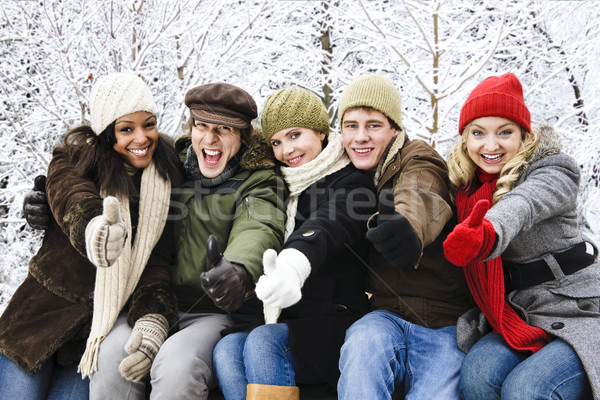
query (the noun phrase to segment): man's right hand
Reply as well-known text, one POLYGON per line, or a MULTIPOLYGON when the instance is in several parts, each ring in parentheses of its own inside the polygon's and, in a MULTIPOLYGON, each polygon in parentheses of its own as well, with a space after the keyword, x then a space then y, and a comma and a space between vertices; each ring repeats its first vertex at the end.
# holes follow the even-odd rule
POLYGON ((44 230, 48 228, 50 216, 50 209, 47 200, 46 192, 45 188, 46 178, 44 175, 40 175, 35 178, 33 189, 25 195, 23 202, 23 215, 27 222, 33 229, 44 230))
POLYGON ((245 300, 249 290, 253 283, 252 278, 248 271, 240 265, 229 262, 220 251, 218 241, 214 235, 210 235, 206 244, 206 270, 201 273, 201 285, 206 294, 209 296, 216 306, 228 313, 237 311, 241 307, 245 300))
POLYGON ((391 264, 398 267, 407 267, 412 268, 416 266, 419 261, 422 251, 421 244, 415 232, 407 218, 395 211, 394 204, 394 195, 392 189, 386 189, 381 191, 379 196, 378 215, 378 225, 368 230, 365 237, 371 242, 376 250, 391 264))

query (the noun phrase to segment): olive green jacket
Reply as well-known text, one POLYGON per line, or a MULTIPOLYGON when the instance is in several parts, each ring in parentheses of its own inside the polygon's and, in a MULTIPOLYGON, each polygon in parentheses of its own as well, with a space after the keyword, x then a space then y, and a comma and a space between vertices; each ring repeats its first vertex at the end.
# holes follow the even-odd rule
MULTIPOLYGON (((205 270, 206 258, 206 240, 211 234, 217 237, 221 252, 228 261, 243 265, 250 273, 256 282, 262 273, 262 256, 265 250, 271 248, 277 251, 282 247, 285 225, 284 201, 287 196, 287 189, 282 178, 278 176, 273 168, 274 164, 268 153, 263 148, 266 144, 255 139, 242 158, 241 166, 235 175, 220 185, 212 187, 204 187, 200 181, 189 179, 184 183, 179 199, 181 214, 175 224, 176 252, 176 264, 172 271, 172 283, 178 298, 181 311, 208 312, 220 312, 205 295, 201 287, 200 273, 205 270)), ((177 141, 176 146, 182 155, 186 152, 189 145, 189 137, 177 141)))

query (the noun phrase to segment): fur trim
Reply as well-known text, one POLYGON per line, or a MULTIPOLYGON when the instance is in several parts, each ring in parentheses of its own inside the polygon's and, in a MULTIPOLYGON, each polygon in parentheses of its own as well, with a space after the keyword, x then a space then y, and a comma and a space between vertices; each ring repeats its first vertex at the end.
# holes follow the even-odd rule
POLYGON ((386 156, 380 160, 375 174, 374 180, 376 185, 378 185, 386 169, 395 159, 404 145, 406 141, 407 137, 403 128, 393 140, 390 143, 384 153, 386 156))
MULTIPOLYGON (((82 326, 86 329, 91 325, 86 325, 86 322, 91 320, 92 311, 90 309, 89 313, 85 313, 79 316, 78 320, 73 324, 72 324, 70 329, 64 330, 62 334, 56 342, 57 344, 48 348, 47 350, 34 365, 30 365, 24 358, 17 354, 2 346, 0 346, 0 352, 24 370, 30 375, 37 374, 41 369, 43 365, 51 356, 59 351, 64 345, 65 339, 74 336, 77 332, 82 330, 82 326)), ((83 353, 83 348, 80 354, 76 354, 77 358, 71 365, 76 364, 83 353)), ((61 354, 61 365, 66 365, 70 360, 63 359, 61 354)))
POLYGON ((382 173, 392 161, 397 154, 404 145, 406 138, 405 130, 401 130, 397 136, 393 141, 388 152, 382 169, 382 173))
POLYGON ((539 134, 539 144, 529 159, 527 164, 530 164, 541 159, 553 155, 561 154, 562 145, 561 140, 558 134, 552 126, 545 122, 535 124, 532 128, 534 130, 539 134))
POLYGON ((132 297, 127 319, 129 325, 133 326, 138 319, 147 314, 159 314, 165 317, 169 324, 169 332, 172 333, 178 330, 178 321, 179 319, 177 305, 177 300, 172 291, 165 283, 157 283, 137 288, 132 297))
POLYGON ((523 175, 530 165, 546 157, 554 155, 560 154, 562 146, 560 137, 552 126, 545 122, 531 124, 533 130, 538 133, 539 139, 539 143, 531 155, 519 170, 519 178, 523 175))
MULTIPOLYGON (((90 310, 92 309, 92 300, 88 297, 82 297, 82 295, 74 292, 65 288, 61 285, 53 284, 54 282, 51 275, 45 273, 44 269, 39 267, 34 257, 29 264, 29 273, 46 289, 53 294, 72 302, 81 304, 89 302, 90 310)), ((90 265, 93 269, 93 265, 90 265)))
POLYGON ((91 219, 103 213, 103 200, 100 198, 95 197, 85 199, 72 206, 66 214, 63 221, 64 229, 73 247, 85 257, 87 258, 85 236, 85 230, 91 219))
POLYGON ((276 160, 271 146, 269 145, 264 137, 257 135, 253 135, 251 138, 250 143, 247 150, 242 157, 241 164, 242 168, 253 170, 261 170, 274 168, 276 164, 276 160))

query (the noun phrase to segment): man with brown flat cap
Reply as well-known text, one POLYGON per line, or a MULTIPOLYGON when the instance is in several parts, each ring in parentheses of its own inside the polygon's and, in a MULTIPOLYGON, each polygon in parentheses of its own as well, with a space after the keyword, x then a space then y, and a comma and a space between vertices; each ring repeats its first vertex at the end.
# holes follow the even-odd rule
POLYGON ((253 294, 254 283, 262 273, 262 254, 269 248, 279 249, 282 245, 285 219, 282 207, 287 191, 282 179, 274 173, 274 161, 265 149, 266 143, 252 136, 251 120, 257 117, 257 107, 251 96, 238 87, 222 82, 195 87, 186 93, 185 102, 191 113, 190 131, 175 142, 185 171, 185 182, 178 197, 181 213, 175 222, 176 260, 171 272, 171 284, 178 300, 180 330, 167 338, 156 355, 149 374, 137 383, 122 377, 118 369, 129 333, 112 332, 103 342, 104 347, 114 349, 108 356, 104 350, 98 360, 105 365, 102 376, 96 376, 90 392, 92 398, 113 398, 144 399, 145 385, 149 380, 152 387, 150 398, 171 399, 206 399, 210 389, 216 387, 216 380, 212 367, 213 348, 221 337, 221 331, 232 326, 233 321, 228 313, 237 311, 248 297, 253 294))

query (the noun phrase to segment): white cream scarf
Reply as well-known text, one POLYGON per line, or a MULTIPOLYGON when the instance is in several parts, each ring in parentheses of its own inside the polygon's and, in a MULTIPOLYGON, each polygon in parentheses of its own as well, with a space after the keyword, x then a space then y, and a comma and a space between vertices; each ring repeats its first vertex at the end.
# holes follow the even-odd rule
MULTIPOLYGON (((97 371, 97 362, 99 347, 101 342, 111 330, 120 312, 134 290, 145 267, 151 253, 162 233, 168 214, 170 195, 170 181, 164 179, 159 175, 153 160, 142 174, 140 189, 140 201, 137 233, 132 247, 131 242, 132 230, 128 198, 118 197, 122 217, 126 224, 128 236, 122 253, 114 265, 107 268, 97 268, 96 274, 91 332, 88 338, 85 352, 82 357, 78 369, 84 379, 97 371)), ((106 193, 100 193, 104 197, 106 193)))
POLYGON ((287 240, 294 230, 295 226, 295 218, 297 211, 298 198, 300 194, 316 181, 340 170, 349 164, 350 160, 344 151, 341 135, 331 132, 328 137, 328 144, 315 159, 308 163, 299 167, 282 167, 281 172, 285 180, 290 192, 286 212, 287 217, 284 241, 287 240))

